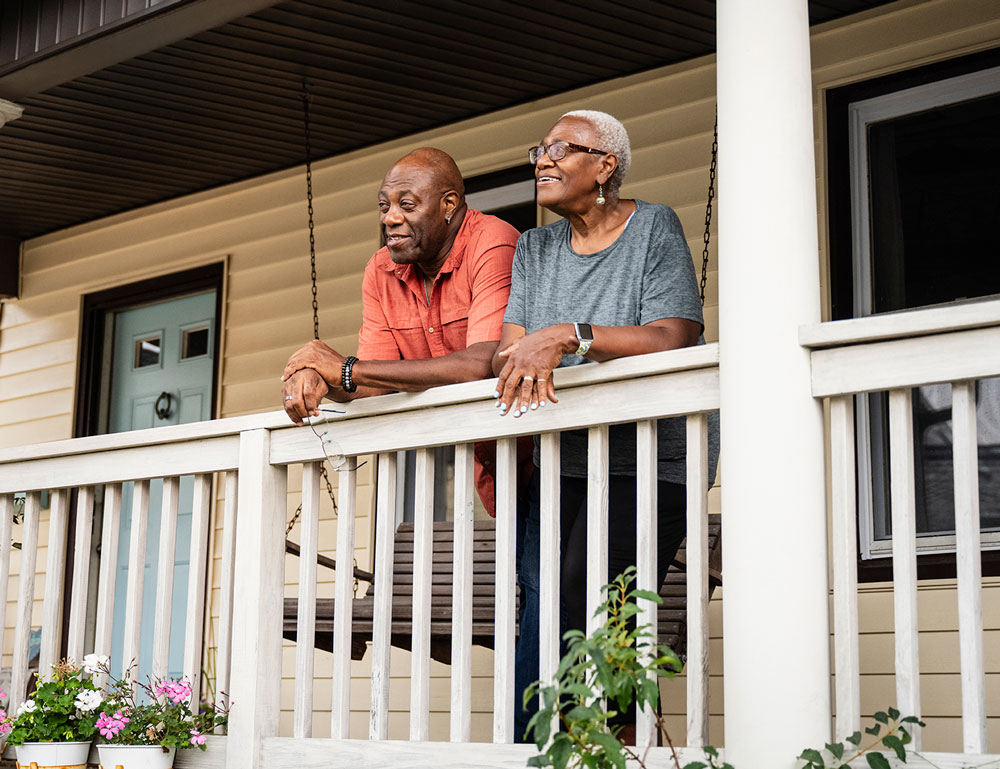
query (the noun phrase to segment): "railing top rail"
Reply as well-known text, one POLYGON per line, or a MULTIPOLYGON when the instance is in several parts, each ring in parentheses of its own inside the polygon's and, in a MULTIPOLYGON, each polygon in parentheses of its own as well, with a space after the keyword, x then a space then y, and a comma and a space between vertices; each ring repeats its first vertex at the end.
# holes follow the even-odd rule
MULTIPOLYGON (((50 458, 96 453, 148 446, 186 443, 239 434, 244 431, 258 429, 278 430, 295 429, 283 411, 270 412, 194 423, 15 447, 0 450, 0 465, 50 458)), ((555 372, 554 381, 559 390, 678 372, 717 367, 719 358, 718 344, 712 344, 620 359, 599 364, 562 369, 555 372)), ((342 406, 347 413, 338 416, 338 421, 418 411, 424 409, 461 404, 490 398, 495 388, 496 378, 435 388, 420 393, 400 393, 360 400, 342 406)))
POLYGON ((801 346, 813 349, 841 346, 921 336, 1000 325, 1000 299, 988 299, 941 307, 884 314, 875 316, 814 324, 800 327, 799 338, 801 346))

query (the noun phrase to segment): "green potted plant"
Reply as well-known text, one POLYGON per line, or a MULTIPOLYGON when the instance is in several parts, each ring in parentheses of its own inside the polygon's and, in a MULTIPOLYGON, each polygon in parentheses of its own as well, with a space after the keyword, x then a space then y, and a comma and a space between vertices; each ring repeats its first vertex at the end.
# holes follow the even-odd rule
POLYGON ((8 730, 7 743, 16 747, 18 767, 57 767, 69 769, 85 769, 93 737, 96 731, 97 711, 103 698, 88 672, 71 661, 65 660, 53 666, 50 675, 35 674, 36 688, 31 697, 22 702, 13 718, 4 714, 4 730, 8 730))
POLYGON ((206 748, 206 735, 227 721, 228 711, 213 705, 196 713, 191 709, 192 687, 186 680, 154 679, 148 684, 133 680, 132 666, 120 680, 110 676, 106 658, 97 658, 92 661, 98 671, 108 675, 111 682, 107 697, 101 704, 96 726, 103 741, 97 745, 102 766, 126 769, 171 769, 176 749, 206 748))

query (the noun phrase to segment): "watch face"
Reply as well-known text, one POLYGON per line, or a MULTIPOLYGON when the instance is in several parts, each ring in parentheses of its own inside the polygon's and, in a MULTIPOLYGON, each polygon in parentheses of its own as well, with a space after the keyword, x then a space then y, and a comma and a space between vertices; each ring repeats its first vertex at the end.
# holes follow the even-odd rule
POLYGON ((591 341, 593 340, 593 332, 590 324, 582 323, 577 324, 578 332, 578 338, 582 341, 586 340, 591 341))

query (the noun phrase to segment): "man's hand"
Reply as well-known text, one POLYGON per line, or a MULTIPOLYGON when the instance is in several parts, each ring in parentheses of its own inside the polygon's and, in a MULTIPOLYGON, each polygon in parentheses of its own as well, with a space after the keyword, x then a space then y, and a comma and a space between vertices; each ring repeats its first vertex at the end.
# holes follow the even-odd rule
POLYGON ((290 357, 283 372, 282 381, 286 382, 294 373, 303 369, 313 369, 323 378, 330 388, 339 389, 341 385, 342 364, 345 358, 320 340, 313 340, 301 348, 290 357))
POLYGON ((318 407, 322 400, 328 393, 330 388, 317 371, 310 368, 305 368, 297 371, 286 379, 282 388, 284 409, 294 423, 301 425, 308 416, 316 416, 320 414, 318 407))

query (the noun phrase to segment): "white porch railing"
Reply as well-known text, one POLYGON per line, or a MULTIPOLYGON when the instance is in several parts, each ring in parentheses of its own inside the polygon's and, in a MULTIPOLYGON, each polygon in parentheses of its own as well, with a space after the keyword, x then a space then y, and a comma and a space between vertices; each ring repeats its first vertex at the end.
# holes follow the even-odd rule
MULTIPOLYGON (((918 645, 917 552, 912 387, 949 382, 952 387, 952 414, 958 610, 962 698, 963 751, 985 761, 987 757, 986 685, 984 672, 979 488, 975 380, 1000 376, 1000 300, 822 324, 801 329, 800 342, 811 350, 813 396, 830 400, 830 463, 836 694, 836 736, 841 737, 860 729, 861 701, 857 575, 857 526, 854 399, 856 394, 885 391, 889 393, 889 438, 896 693, 897 707, 906 714, 922 715, 918 645)), ((914 746, 920 746, 921 733, 917 732, 914 746)))
MULTIPOLYGON (((293 427, 282 412, 0 451, 0 550, 0 576, 10 557, 10 523, 15 493, 26 493, 22 564, 35 563, 41 491, 52 489, 40 664, 43 669, 60 657, 68 501, 77 491, 77 552, 86 552, 94 497, 104 487, 103 553, 116 553, 122 483, 134 482, 125 631, 126 656, 138 654, 141 628, 142 560, 150 478, 165 478, 153 670, 163 670, 169 622, 171 560, 178 476, 195 475, 195 532, 191 547, 192 576, 188 598, 184 674, 197 681, 201 664, 208 529, 213 474, 220 473, 215 495, 220 500, 222 569, 216 688, 231 692, 236 703, 226 744, 227 767, 329 766, 330 755, 365 755, 366 765, 398 765, 402 756, 441 763, 440 744, 429 742, 431 536, 434 445, 456 445, 454 614, 450 759, 458 766, 522 764, 533 749, 513 744, 515 604, 515 437, 543 432, 543 550, 558 552, 557 480, 558 431, 585 428, 590 433, 592 501, 590 509, 588 597, 596 607, 607 543, 608 424, 638 422, 639 587, 655 590, 656 558, 656 418, 688 415, 689 517, 688 530, 688 653, 694 662, 688 674, 689 745, 706 744, 708 719, 707 413, 718 408, 718 349, 716 344, 556 372, 561 402, 520 419, 498 418, 489 381, 355 402, 330 426, 349 459, 339 476, 337 562, 352 563, 357 456, 377 456, 376 606, 373 638, 369 741, 347 740, 350 690, 351 579, 336 580, 331 741, 308 740, 313 713, 312 629, 315 625, 318 475, 323 449, 311 429, 293 427), (471 651, 472 443, 497 438, 497 538, 493 745, 471 745, 471 651), (410 672, 410 743, 388 743, 392 555, 395 514, 395 451, 417 449, 417 464, 412 668, 410 672), (278 737, 284 582, 284 534, 288 467, 303 465, 302 524, 294 737, 278 737)), ((94 644, 83 642, 88 562, 77 558, 70 601, 67 653, 109 652, 115 558, 102 559, 94 644)), ((23 698, 28 676, 28 638, 38 619, 34 603, 34 569, 21 569, 13 664, 12 706, 23 698)), ((542 670, 554 671, 558 653, 558 626, 543 621, 541 647, 542 670)), ((558 570, 546 569, 542 576, 542 605, 555 607, 559 600, 558 570)), ((642 745, 652 733, 653 715, 638 715, 642 745)), ((666 765, 668 749, 653 748, 650 766, 666 765)), ((656 626, 656 611, 647 611, 642 621, 656 626)))
MULTIPOLYGON (((76 552, 85 552, 89 517, 100 486, 105 500, 102 552, 113 553, 122 482, 134 481, 134 514, 141 522, 147 480, 196 475, 195 520, 208 522, 213 474, 220 473, 214 495, 220 500, 222 569, 217 669, 219 689, 231 689, 237 703, 224 748, 228 767, 370 766, 522 766, 533 748, 513 744, 514 551, 514 439, 518 434, 543 433, 543 464, 554 467, 561 430, 588 428, 591 448, 587 593, 593 606, 602 580, 607 536, 607 424, 638 422, 640 587, 653 588, 655 541, 655 419, 677 415, 688 417, 688 746, 707 743, 707 527, 705 414, 718 407, 718 347, 711 345, 556 372, 561 402, 520 419, 498 417, 492 405, 492 382, 478 382, 351 403, 332 426, 349 463, 339 475, 337 563, 352 563, 357 456, 376 455, 376 591, 371 696, 362 703, 350 699, 351 579, 338 579, 335 604, 331 739, 311 739, 315 611, 321 445, 309 428, 295 428, 277 413, 0 451, 0 590, 6 590, 14 493, 27 492, 20 563, 35 564, 39 543, 40 491, 53 488, 43 600, 37 612, 33 569, 19 569, 12 694, 15 707, 28 679, 28 634, 43 621, 42 665, 55 660, 62 646, 62 589, 69 500, 76 489, 76 552), (496 591, 493 744, 471 744, 471 650, 472 442, 498 438, 496 591), (433 446, 456 445, 451 744, 429 742, 430 529, 433 507, 433 446), (409 742, 387 741, 390 677, 391 579, 396 496, 395 451, 417 449, 417 467, 409 742), (278 727, 288 467, 303 465, 301 561, 292 735, 280 736, 278 727), (370 711, 369 739, 347 739, 350 707, 370 711)), ((1000 302, 804 327, 800 341, 812 350, 813 396, 830 399, 837 735, 860 727, 853 394, 887 389, 891 394, 897 703, 902 710, 920 715, 912 450, 908 388, 934 382, 956 382, 954 403, 959 604, 966 755, 931 755, 939 766, 954 766, 987 754, 974 413, 969 381, 1000 375, 1000 302)), ((74 570, 66 637, 68 654, 109 650, 112 563, 101 562, 95 641, 84 644, 86 562, 74 570)), ((543 552, 556 553, 558 486, 551 471, 542 469, 543 552)), ((194 679, 200 668, 202 624, 189 622, 184 669, 194 679)), ((133 639, 139 634, 138 578, 130 568, 127 628, 133 639)), ((557 654, 557 627, 542 623, 542 669, 552 670, 557 654)), ((187 616, 205 616, 204 573, 193 575, 187 616)), ((555 569, 542 574, 542 606, 556 607, 560 595, 555 569)), ((192 537, 192 563, 207 561, 207 538, 192 537)), ((648 766, 670 766, 669 751, 653 748, 648 766)), ((144 548, 140 527, 133 527, 130 564, 144 548)), ((155 638, 170 631, 160 601, 155 638)), ((639 714, 639 735, 649 735, 650 714, 639 714)), ((681 761, 695 759, 696 749, 686 748, 681 761)), ((158 577, 165 586, 172 578, 166 569, 158 577)))

